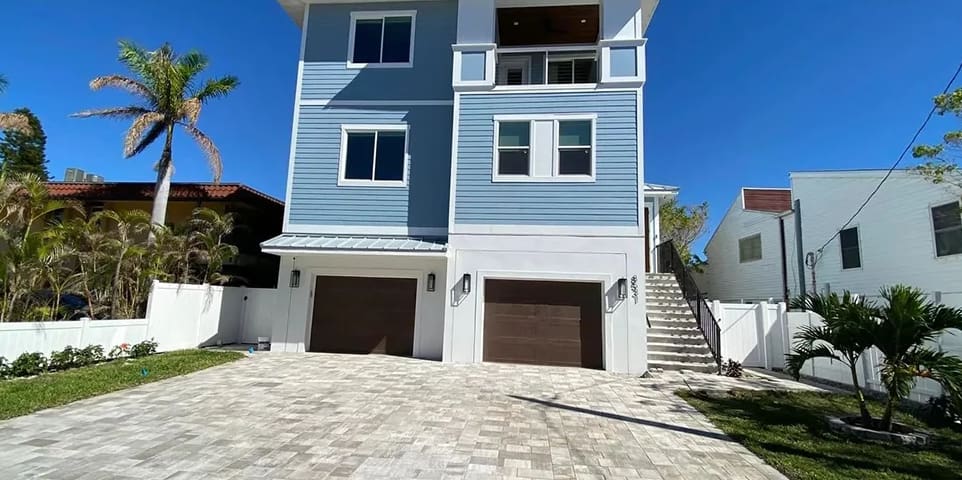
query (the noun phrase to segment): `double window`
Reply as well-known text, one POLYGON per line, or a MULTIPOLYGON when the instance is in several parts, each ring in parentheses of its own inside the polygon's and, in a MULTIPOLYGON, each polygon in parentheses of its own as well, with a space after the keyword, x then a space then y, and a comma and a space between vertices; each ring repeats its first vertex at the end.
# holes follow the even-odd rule
POLYGON ((962 254, 962 209, 957 201, 943 205, 934 207, 931 210, 935 238, 936 254, 939 257, 951 255, 962 254))
POLYGON ((369 66, 388 67, 410 67, 413 63, 415 12, 351 12, 351 29, 349 39, 349 67, 358 68, 369 66))
POLYGON ((751 236, 743 238, 739 240, 739 259, 740 263, 745 263, 762 259, 762 242, 760 233, 751 236))
POLYGON ((406 185, 407 159, 407 127, 403 125, 347 125, 342 127, 340 162, 338 184, 344 186, 402 186, 406 185))
POLYGON ((853 227, 839 231, 839 240, 841 248, 841 261, 843 269, 861 268, 860 247, 859 234, 858 227, 853 227))
POLYGON ((547 84, 588 84, 597 82, 597 63, 594 55, 586 56, 560 56, 554 57, 549 55, 547 62, 547 84))
POLYGON ((512 117, 495 119, 495 148, 493 176, 494 181, 594 181, 594 139, 595 121, 593 116, 557 116, 525 119, 512 117))

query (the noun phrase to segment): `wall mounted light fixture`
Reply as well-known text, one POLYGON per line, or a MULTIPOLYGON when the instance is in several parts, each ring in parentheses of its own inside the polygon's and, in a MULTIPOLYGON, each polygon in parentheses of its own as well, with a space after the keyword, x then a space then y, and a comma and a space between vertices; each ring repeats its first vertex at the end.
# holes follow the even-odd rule
POLYGON ((301 272, 297 269, 292 269, 290 276, 290 288, 299 288, 300 282, 300 276, 301 272))
POLYGON ((626 300, 628 296, 628 286, 626 278, 620 278, 617 283, 617 295, 619 300, 626 300))
POLYGON ((434 292, 436 289, 436 276, 434 273, 430 273, 427 275, 426 288, 428 292, 434 292))
POLYGON ((471 291, 471 274, 464 274, 462 278, 461 287, 463 293, 468 295, 471 291))

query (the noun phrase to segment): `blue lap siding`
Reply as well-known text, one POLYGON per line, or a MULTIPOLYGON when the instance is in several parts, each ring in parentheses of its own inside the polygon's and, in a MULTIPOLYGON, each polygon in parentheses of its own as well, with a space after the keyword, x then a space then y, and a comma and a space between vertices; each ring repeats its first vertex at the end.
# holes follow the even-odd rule
POLYGON ((638 93, 629 91, 562 93, 518 93, 461 95, 460 100, 455 212, 455 224, 517 225, 602 226, 638 226, 638 93), (596 181, 592 183, 534 183, 492 182, 494 143, 494 115, 596 114, 596 181))
POLYGON ((299 117, 289 212, 290 230, 297 231, 299 225, 318 226, 373 226, 446 228, 448 219, 448 211, 452 106, 380 107, 332 107, 302 105, 299 117), (349 124, 405 124, 409 127, 408 147, 409 153, 408 185, 404 187, 337 186, 341 138, 341 126, 349 124))

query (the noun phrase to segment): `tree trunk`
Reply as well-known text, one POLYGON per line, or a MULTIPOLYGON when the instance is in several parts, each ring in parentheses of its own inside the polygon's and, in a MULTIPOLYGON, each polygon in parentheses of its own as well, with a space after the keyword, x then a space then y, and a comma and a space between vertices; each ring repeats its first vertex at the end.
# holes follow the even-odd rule
POLYGON ((124 239, 124 245, 121 250, 115 269, 113 277, 113 297, 111 300, 111 317, 115 319, 121 318, 117 314, 118 307, 121 295, 121 291, 122 285, 120 281, 120 277, 126 250, 126 239, 124 239))
POLYGON ((864 393, 858 381, 857 366, 857 358, 855 359, 850 359, 849 365, 856 397, 858 404, 863 425, 868 429, 871 425, 872 417, 868 410, 864 393))
MULTIPOLYGON (((155 193, 152 211, 151 221, 153 224, 166 225, 166 213, 171 181, 172 175, 172 161, 171 154, 173 131, 173 125, 168 125, 164 147, 160 161, 157 168, 157 178, 155 186, 155 193)), ((153 245, 155 240, 155 234, 152 228, 148 234, 148 240, 149 244, 153 245)))

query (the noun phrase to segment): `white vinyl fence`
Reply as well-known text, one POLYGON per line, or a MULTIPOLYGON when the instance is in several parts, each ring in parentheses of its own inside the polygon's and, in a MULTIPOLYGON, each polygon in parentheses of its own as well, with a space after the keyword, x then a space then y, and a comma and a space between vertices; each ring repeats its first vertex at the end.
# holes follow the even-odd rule
MULTIPOLYGON (((713 313, 720 324, 722 335, 722 357, 726 360, 730 358, 740 362, 744 365, 769 369, 783 369, 785 365, 785 355, 790 352, 795 336, 803 326, 816 326, 822 323, 822 317, 810 312, 787 312, 784 303, 770 304, 763 302, 755 304, 732 304, 715 301, 711 305, 713 313)), ((803 375, 845 385, 852 385, 850 370, 843 363, 829 359, 816 359, 806 363, 802 370, 803 375)), ((879 369, 881 354, 874 347, 862 355, 858 369, 859 381, 870 390, 885 392, 880 380, 879 369)), ((943 351, 962 357, 962 332, 953 331, 942 335, 934 345, 943 351)), ((941 387, 935 381, 920 379, 909 397, 916 401, 926 401, 929 397, 942 395, 941 387)))
POLYGON ((68 346, 83 347, 90 345, 101 345, 107 350, 122 343, 131 344, 150 339, 157 341, 159 350, 164 351, 232 343, 255 343, 258 337, 270 337, 276 289, 256 289, 241 287, 171 284, 154 282, 148 303, 146 318, 119 320, 84 320, 47 322, 14 322, 0 323, 0 356, 12 360, 26 352, 40 352, 45 355, 68 346))

